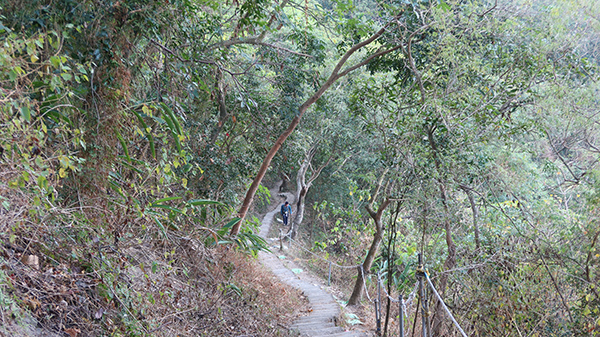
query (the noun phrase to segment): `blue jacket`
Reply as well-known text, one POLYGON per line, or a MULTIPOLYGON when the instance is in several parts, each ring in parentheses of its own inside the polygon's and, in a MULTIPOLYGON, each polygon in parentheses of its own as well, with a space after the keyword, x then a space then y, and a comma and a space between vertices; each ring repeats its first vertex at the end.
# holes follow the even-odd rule
POLYGON ((290 215, 291 217, 292 211, 291 205, 289 205, 288 203, 287 208, 285 204, 284 203, 281 207, 281 211, 282 216, 287 212, 289 217, 290 215))

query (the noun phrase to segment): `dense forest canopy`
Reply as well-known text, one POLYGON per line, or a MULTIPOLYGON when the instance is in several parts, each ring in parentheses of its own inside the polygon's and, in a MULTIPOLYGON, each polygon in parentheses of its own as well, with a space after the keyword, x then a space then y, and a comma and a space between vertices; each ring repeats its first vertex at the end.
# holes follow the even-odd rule
MULTIPOLYGON (((417 252, 422 254, 429 274, 469 335, 600 336, 600 214, 600 126, 599 121, 600 3, 593 0, 398 1, 392 0, 187 0, 73 1, 0 1, 0 266, 0 305, 3 319, 29 312, 50 330, 149 335, 161 326, 155 315, 175 306, 173 297, 154 298, 149 290, 122 279, 126 271, 148 268, 179 280, 190 293, 214 285, 211 253, 232 245, 251 256, 267 245, 256 233, 256 216, 276 197, 265 187, 283 181, 282 190, 297 194, 291 235, 316 252, 326 252, 339 261, 358 263, 373 274, 385 270, 384 282, 395 293, 407 295, 414 286, 417 252), (51 293, 39 280, 50 270, 85 274, 87 307, 80 303, 75 311, 58 310, 51 295, 32 301, 30 292, 51 293), (154 252, 149 260, 131 257, 146 249, 154 252)), ((457 334, 436 300, 431 300, 433 335, 457 334)), ((358 273, 349 303, 361 305, 364 274, 358 273)), ((214 321, 238 322, 219 311, 214 321)), ((203 333, 220 333, 219 323, 203 333)), ((197 316, 190 324, 207 325, 197 316)), ((72 296, 64 302, 73 305, 79 300, 72 296)))

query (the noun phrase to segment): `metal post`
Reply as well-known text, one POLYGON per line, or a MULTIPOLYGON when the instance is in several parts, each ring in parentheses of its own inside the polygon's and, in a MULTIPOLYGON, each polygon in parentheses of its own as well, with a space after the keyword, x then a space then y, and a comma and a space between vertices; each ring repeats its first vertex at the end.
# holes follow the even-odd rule
POLYGON ((376 307, 377 309, 376 314, 377 332, 377 336, 381 336, 381 288, 380 275, 378 271, 377 276, 377 290, 376 307))
POLYGON ((329 261, 329 271, 328 282, 328 286, 332 285, 331 284, 331 279, 332 267, 332 263, 333 262, 329 261))
POLYGON ((431 324, 430 320, 429 309, 427 300, 428 296, 428 289, 426 286, 424 289, 424 302, 423 300, 424 307, 426 311, 426 316, 425 316, 427 331, 427 337, 431 337, 431 324))
POLYGON ((422 337, 428 337, 427 330, 428 330, 426 316, 429 316, 426 312, 427 308, 426 298, 424 294, 423 279, 423 268, 422 257, 420 253, 418 255, 418 266, 416 274, 419 281, 419 294, 422 304, 421 308, 422 324, 422 337))
MULTIPOLYGON (((380 274, 378 271, 377 276, 377 292, 378 300, 380 304, 380 312, 381 310, 381 281, 380 274)), ((380 313, 381 315, 381 312, 380 313)))
POLYGON ((376 334, 377 336, 381 336, 381 329, 380 312, 379 308, 380 304, 378 299, 377 298, 374 300, 376 319, 376 334))
POLYGON ((400 332, 399 336, 401 337, 404 337, 404 320, 403 301, 403 297, 401 293, 399 296, 399 314, 400 312, 399 320, 400 318, 399 325, 400 332))

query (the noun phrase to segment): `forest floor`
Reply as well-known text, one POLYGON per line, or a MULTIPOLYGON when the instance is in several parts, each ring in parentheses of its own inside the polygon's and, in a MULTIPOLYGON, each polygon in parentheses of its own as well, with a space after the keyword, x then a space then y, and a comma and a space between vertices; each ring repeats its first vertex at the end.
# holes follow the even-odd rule
MULTIPOLYGON (((168 240, 147 239, 142 242, 136 238, 120 241, 118 247, 106 244, 99 259, 105 264, 109 263, 112 256, 122 257, 117 270, 120 280, 115 286, 119 293, 111 298, 101 291, 106 278, 112 273, 88 262, 90 271, 81 267, 82 261, 66 257, 57 250, 53 250, 56 262, 49 257, 42 244, 28 246, 18 240, 13 244, 0 245, 0 273, 5 276, 0 284, 0 336, 52 337, 57 336, 83 337, 110 334, 117 336, 143 335, 158 336, 298 336, 370 336, 374 330, 373 317, 364 306, 345 307, 341 299, 346 297, 343 291, 327 284, 323 277, 313 275, 307 265, 291 250, 279 251, 279 238, 268 234, 280 204, 276 193, 263 221, 260 234, 266 239, 273 253, 260 253, 261 266, 253 257, 226 246, 207 247, 186 237, 180 238, 171 232, 168 240), (34 266, 23 263, 25 251, 31 256, 39 256, 39 263, 34 266), (123 311, 138 311, 131 321, 125 321, 123 311), (348 316, 360 318, 361 324, 349 323, 348 316), (169 291, 174 296, 162 296, 169 291)), ((71 249, 96 252, 98 244, 91 241, 71 249)), ((19 237, 35 237, 31 231, 19 237)), ((0 234, 0 238, 6 243, 10 240, 0 234)), ((286 197, 293 198, 289 192, 286 197)))
POLYGON ((309 310, 308 301, 299 291, 279 281, 250 255, 229 245, 206 246, 200 237, 190 237, 174 231, 167 232, 168 240, 161 235, 140 237, 133 234, 119 241, 118 247, 106 238, 95 239, 86 237, 76 244, 60 232, 51 232, 43 224, 33 223, 16 234, 12 244, 7 231, 8 215, 0 213, 0 317, 0 337, 42 337, 131 336, 266 336, 290 337, 298 335, 289 329, 295 319, 309 310), (83 256, 79 258, 65 253, 59 248, 44 249, 55 242, 83 256), (36 229, 47 229, 44 236, 37 235, 36 229), (28 261, 36 257, 35 263, 28 261))
MULTIPOLYGON (((264 216, 260 230, 259 235, 267 240, 273 252, 260 252, 259 257, 264 266, 271 270, 282 282, 300 290, 309 302, 309 309, 296 319, 292 325, 292 330, 296 330, 303 336, 322 336, 359 337, 375 336, 367 331, 372 329, 365 325, 352 325, 347 323, 343 317, 359 317, 362 307, 358 306, 352 307, 343 307, 332 293, 340 293, 332 287, 328 287, 322 279, 313 275, 304 267, 298 264, 299 260, 290 255, 287 249, 281 250, 280 240, 271 228, 275 221, 275 216, 279 211, 280 203, 276 201, 270 205, 268 213, 264 216), (342 317, 342 308, 345 313, 342 317)), ((273 190, 271 195, 278 195, 281 202, 287 200, 294 204, 294 197, 292 193, 276 194, 273 190)))

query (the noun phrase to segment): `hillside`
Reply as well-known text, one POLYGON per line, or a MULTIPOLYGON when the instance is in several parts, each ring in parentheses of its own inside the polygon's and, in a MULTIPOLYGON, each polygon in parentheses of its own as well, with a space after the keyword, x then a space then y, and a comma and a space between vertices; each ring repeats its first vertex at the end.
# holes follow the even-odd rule
POLYGON ((96 336, 294 336, 290 329, 311 308, 304 295, 280 282, 256 258, 274 243, 259 235, 262 216, 280 202, 279 193, 294 195, 288 227, 280 227, 291 247, 285 256, 326 282, 344 308, 340 324, 394 337, 402 321, 413 335, 426 328, 432 336, 595 336, 600 334, 600 269, 598 209, 600 202, 600 130, 599 126, 600 4, 593 0, 555 1, 498 0, 465 1, 321 0, 82 0, 0 1, 0 309, 3 335, 96 336), (411 299, 402 318, 398 298, 411 299))

